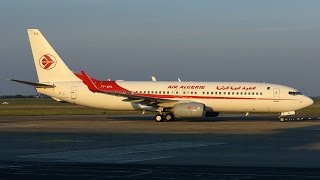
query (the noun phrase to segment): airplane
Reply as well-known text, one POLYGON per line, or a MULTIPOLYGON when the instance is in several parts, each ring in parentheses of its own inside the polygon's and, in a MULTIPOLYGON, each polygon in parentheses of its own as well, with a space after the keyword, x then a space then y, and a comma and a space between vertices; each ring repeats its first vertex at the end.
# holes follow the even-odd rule
POLYGON ((296 111, 307 107, 313 104, 313 100, 295 89, 287 86, 267 83, 245 82, 204 82, 170 81, 126 81, 110 80, 102 81, 89 76, 84 70, 79 73, 71 71, 38 29, 29 29, 27 30, 38 78, 38 82, 33 82, 11 79, 13 81, 30 85, 35 87, 36 91, 59 100, 90 107, 112 110, 131 111, 150 111, 155 113, 154 120, 158 122, 167 121, 171 121, 175 118, 193 118, 216 117, 222 112, 247 113, 278 113, 280 118, 289 115, 294 115, 296 111))

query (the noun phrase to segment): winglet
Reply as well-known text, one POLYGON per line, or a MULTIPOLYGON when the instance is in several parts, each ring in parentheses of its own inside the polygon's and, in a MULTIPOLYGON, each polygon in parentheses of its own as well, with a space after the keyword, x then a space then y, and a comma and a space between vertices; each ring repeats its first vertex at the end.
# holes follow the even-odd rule
POLYGON ((81 71, 82 76, 83 78, 82 77, 83 82, 87 85, 88 89, 93 92, 101 92, 96 86, 95 84, 91 79, 85 72, 86 71, 81 71))

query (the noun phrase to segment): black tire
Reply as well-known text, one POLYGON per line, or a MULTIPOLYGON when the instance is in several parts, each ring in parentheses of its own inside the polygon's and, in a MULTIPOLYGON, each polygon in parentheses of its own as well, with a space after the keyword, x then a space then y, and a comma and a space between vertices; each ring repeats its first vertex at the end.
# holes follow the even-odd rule
POLYGON ((173 114, 166 114, 164 118, 166 121, 172 121, 174 118, 173 114))
POLYGON ((154 119, 155 119, 156 122, 162 122, 164 118, 163 117, 162 115, 158 114, 157 114, 154 119))

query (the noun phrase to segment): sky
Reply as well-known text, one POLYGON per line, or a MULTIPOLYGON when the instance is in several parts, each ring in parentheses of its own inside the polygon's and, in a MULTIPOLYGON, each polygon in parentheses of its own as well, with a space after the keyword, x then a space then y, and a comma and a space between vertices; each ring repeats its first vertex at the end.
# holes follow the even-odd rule
POLYGON ((231 0, 92 0, 27 0, 0 0, 0 95, 13 95, 18 94, 31 95, 36 93, 33 87, 4 80, 10 78, 32 81, 37 81, 36 74, 26 29, 38 27, 68 66, 74 71, 85 70, 89 75, 99 79, 140 80, 150 81, 153 74, 159 80, 170 80, 175 81, 179 78, 184 81, 246 81, 276 83, 296 88, 309 96, 320 96, 320 0, 270 0, 266 1, 248 0, 235 1, 231 0))

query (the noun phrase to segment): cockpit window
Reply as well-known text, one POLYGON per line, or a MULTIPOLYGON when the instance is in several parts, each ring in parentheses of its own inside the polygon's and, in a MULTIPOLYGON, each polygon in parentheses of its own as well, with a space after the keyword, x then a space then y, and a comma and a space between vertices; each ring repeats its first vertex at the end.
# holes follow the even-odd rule
POLYGON ((302 93, 301 92, 289 91, 289 94, 294 96, 298 95, 302 95, 302 93))

